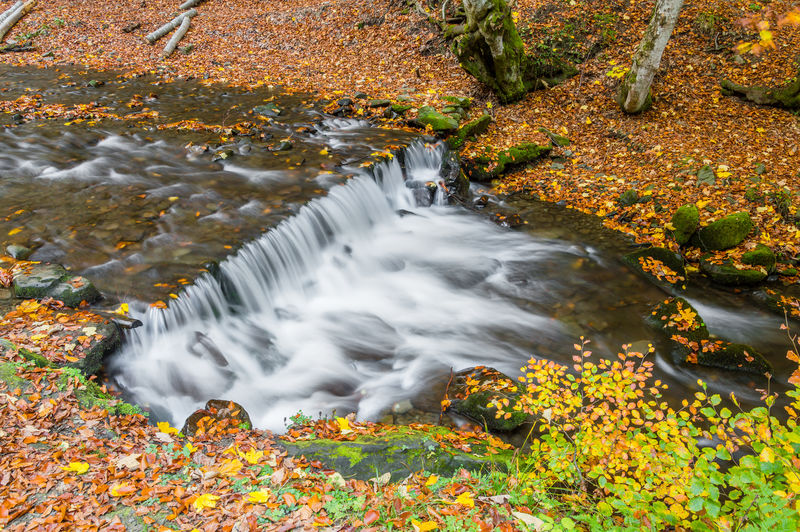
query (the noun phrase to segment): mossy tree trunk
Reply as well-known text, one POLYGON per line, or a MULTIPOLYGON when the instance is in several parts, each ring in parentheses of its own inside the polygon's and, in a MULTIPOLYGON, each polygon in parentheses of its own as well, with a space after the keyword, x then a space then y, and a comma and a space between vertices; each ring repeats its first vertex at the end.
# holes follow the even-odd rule
POLYGON ((505 0, 463 0, 467 20, 462 34, 453 41, 453 50, 465 70, 492 89, 503 103, 515 101, 523 97, 527 90, 524 76, 529 67, 522 43, 511 16, 511 10, 505 0))
POLYGON ((800 70, 794 78, 782 87, 774 88, 755 86, 746 86, 734 83, 728 80, 723 80, 721 84, 723 93, 727 95, 739 95, 757 104, 768 105, 790 109, 800 109, 800 70))
POLYGON ((653 78, 659 67, 663 53, 673 30, 684 0, 657 0, 653 13, 643 38, 633 58, 631 68, 624 78, 618 90, 616 101, 626 113, 638 113, 648 109, 652 102, 650 90, 653 78))

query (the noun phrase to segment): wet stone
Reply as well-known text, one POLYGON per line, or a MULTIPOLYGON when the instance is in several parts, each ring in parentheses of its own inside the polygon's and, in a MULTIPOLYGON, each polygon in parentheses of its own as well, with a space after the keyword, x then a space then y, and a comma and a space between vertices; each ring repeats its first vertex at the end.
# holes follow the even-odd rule
POLYGON ((88 303, 93 303, 101 298, 101 294, 88 279, 80 276, 74 276, 61 266, 56 264, 34 264, 15 274, 12 285, 14 296, 20 299, 42 299, 50 297, 63 302, 66 306, 77 307, 84 301, 88 303))

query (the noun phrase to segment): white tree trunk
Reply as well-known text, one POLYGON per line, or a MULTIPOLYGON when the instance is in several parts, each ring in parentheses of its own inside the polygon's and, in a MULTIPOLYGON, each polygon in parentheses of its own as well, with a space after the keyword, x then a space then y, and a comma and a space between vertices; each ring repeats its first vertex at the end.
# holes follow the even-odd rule
POLYGON ((675 25, 684 0, 657 0, 652 16, 641 42, 633 58, 631 68, 623 80, 617 95, 617 101, 626 113, 636 113, 646 110, 651 103, 650 88, 653 79, 659 67, 664 50, 669 40, 675 25))
POLYGON ((151 45, 167 34, 182 23, 184 19, 193 17, 197 15, 197 9, 192 9, 179 15, 172 20, 145 37, 151 45))
POLYGON ((168 58, 175 50, 178 44, 188 31, 191 23, 191 17, 184 17, 180 26, 176 31, 166 46, 162 54, 162 58, 168 58))
POLYGON ((1 23, 0 21, 0 42, 2 42, 6 35, 16 24, 24 16, 35 6, 36 2, 35 0, 29 0, 21 5, 15 4, 11 11, 4 13, 5 17, 1 23))
POLYGON ((1 14, 0 15, 0 24, 5 20, 21 6, 25 3, 21 0, 18 1, 1 14))

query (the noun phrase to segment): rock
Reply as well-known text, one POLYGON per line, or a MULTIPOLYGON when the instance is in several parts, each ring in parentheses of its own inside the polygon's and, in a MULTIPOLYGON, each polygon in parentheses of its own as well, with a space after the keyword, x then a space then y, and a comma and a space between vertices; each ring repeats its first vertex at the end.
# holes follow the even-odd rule
POLYGON ((509 418, 502 417, 496 418, 497 408, 493 406, 486 406, 493 402, 508 399, 508 409, 512 409, 521 395, 514 380, 494 369, 481 366, 476 366, 459 372, 455 374, 448 393, 452 398, 449 410, 477 422, 489 431, 502 432, 512 431, 527 421, 529 415, 520 411, 512 412, 509 418))
POLYGON ((389 107, 391 104, 390 100, 386 99, 374 99, 367 102, 367 107, 372 108, 378 108, 389 107))
POLYGON ((760 243, 756 248, 743 254, 741 262, 748 265, 757 266, 761 266, 765 268, 768 274, 773 272, 775 269, 776 261, 776 257, 773 251, 768 247, 760 243))
POLYGON ((350 98, 345 98, 338 99, 337 104, 341 107, 345 107, 350 106, 353 104, 353 100, 350 98))
MULTIPOLYGON (((688 301, 680 297, 672 297, 662 302, 656 306, 646 320, 650 326, 662 331, 668 339, 676 335, 685 338, 690 342, 698 343, 709 338, 709 334, 706 326, 697 312, 688 301)), ((683 345, 673 340, 673 344, 677 344, 683 349, 677 349, 685 353, 689 351, 683 345)))
POLYGON ((251 420, 245 409, 239 404, 232 401, 214 399, 207 401, 204 409, 197 410, 187 418, 181 431, 186 437, 193 437, 207 433, 213 425, 216 433, 224 433, 226 429, 237 429, 248 430, 252 428, 251 420))
POLYGON ((626 207, 631 206, 639 202, 639 197, 638 192, 634 189, 630 189, 619 196, 618 202, 621 206, 626 207))
POLYGON ((682 256, 665 248, 653 247, 636 251, 623 256, 623 262, 636 272, 658 286, 683 287, 687 277, 682 256))
POLYGON ((482 183, 488 183, 503 173, 507 168, 529 163, 551 153, 552 147, 525 142, 498 153, 493 156, 481 156, 471 159, 462 160, 465 174, 472 181, 482 183))
POLYGON ((766 360, 763 355, 751 346, 744 344, 738 344, 721 341, 717 341, 711 345, 716 345, 716 349, 712 348, 699 351, 697 355, 697 363, 705 366, 716 367, 729 370, 740 371, 762 375, 772 371, 772 367, 766 360))
POLYGON ((268 103, 266 104, 257 106, 253 108, 253 112, 259 115, 274 118, 279 116, 282 112, 280 108, 276 104, 272 103, 268 103))
POLYGON ((25 260, 32 254, 32 250, 26 247, 19 245, 11 244, 6 247, 6 253, 11 257, 18 260, 25 260))
POLYGON ((340 472, 343 477, 367 480, 388 474, 390 481, 395 482, 423 470, 445 477, 452 476, 463 468, 473 472, 487 472, 493 469, 509 471, 513 454, 510 450, 498 449, 498 454, 491 454, 477 444, 471 444, 471 452, 445 448, 436 440, 452 433, 444 427, 431 427, 428 432, 417 431, 408 427, 398 426, 396 430, 380 436, 358 435, 355 439, 346 441, 323 439, 284 441, 279 442, 291 456, 304 456, 311 461, 318 460, 328 467, 340 472))
POLYGON ((62 301, 66 306, 77 307, 83 302, 92 303, 100 299, 101 295, 91 282, 80 276, 74 276, 58 264, 32 264, 15 274, 12 285, 14 296, 20 299, 43 299, 49 297, 62 301))
POLYGON ((288 141, 282 141, 271 147, 272 152, 273 151, 287 151, 292 149, 293 147, 293 143, 288 141))
POLYGON ((427 106, 419 108, 417 117, 411 121, 411 124, 416 127, 424 128, 430 125, 435 132, 442 132, 456 130, 458 127, 458 121, 437 111, 433 107, 427 106))
POLYGON ((400 104, 392 104, 391 107, 391 111, 399 115, 403 115, 404 114, 413 107, 412 105, 400 104))
POLYGON ((456 106, 466 110, 471 107, 472 99, 468 97, 447 96, 443 96, 442 100, 456 106))
POLYGON ((566 137, 557 134, 552 132, 544 127, 539 127, 538 131, 545 134, 550 139, 551 143, 555 146, 565 147, 570 145, 570 140, 566 137))
POLYGON ((748 213, 744 212, 738 212, 725 217, 712 223, 707 226, 700 229, 697 233, 697 240, 700 246, 704 250, 722 250, 734 247, 741 243, 748 235, 753 228, 753 224, 748 213))
POLYGON ((705 165, 697 171, 697 182, 699 186, 701 184, 706 185, 714 185, 716 181, 716 176, 714 171, 709 165, 705 165))
POLYGON ((354 98, 357 99, 364 100, 368 98, 368 96, 366 93, 362 92, 357 92, 354 94, 354 98))
POLYGON ((232 149, 224 149, 216 152, 212 158, 212 162, 216 162, 221 160, 225 160, 229 159, 233 157, 235 153, 232 149))
POLYGON ((707 255, 700 258, 700 270, 715 282, 726 285, 743 285, 756 284, 764 280, 768 274, 766 268, 750 269, 740 269, 733 265, 731 261, 727 260, 720 264, 711 261, 711 257, 707 255))
POLYGON ((454 150, 459 148, 465 143, 468 138, 477 136, 485 132, 492 120, 492 116, 485 114, 478 118, 468 122, 460 127, 456 133, 447 139, 447 143, 450 148, 454 150))
POLYGON ((674 214, 671 220, 671 224, 673 228, 672 233, 675 240, 678 244, 682 245, 686 244, 697 229, 699 225, 699 211, 695 204, 692 203, 681 206, 674 214))
POLYGON ((460 162, 458 153, 451 151, 446 153, 443 159, 440 171, 440 177, 451 194, 455 194, 461 198, 466 198, 469 193, 469 181, 460 169, 460 162))

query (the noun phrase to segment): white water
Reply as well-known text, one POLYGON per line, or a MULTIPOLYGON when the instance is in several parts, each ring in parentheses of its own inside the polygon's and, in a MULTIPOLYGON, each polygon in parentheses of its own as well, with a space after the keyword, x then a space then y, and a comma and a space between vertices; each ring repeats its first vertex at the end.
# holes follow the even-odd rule
MULTIPOLYGON (((221 265, 224 289, 239 296, 235 305, 212 276, 203 276, 165 310, 150 309, 141 328, 134 331, 127 349, 113 360, 111 374, 135 401, 180 425, 187 416, 213 397, 243 403, 257 427, 284 430, 284 419, 301 409, 309 414, 357 411, 359 418, 373 418, 399 400, 415 395, 423 378, 484 363, 513 372, 531 356, 531 345, 565 341, 559 323, 517 303, 550 299, 526 272, 556 256, 586 256, 582 249, 553 241, 536 241, 524 234, 504 230, 482 219, 448 207, 417 208, 399 164, 394 160, 378 165, 373 175, 360 175, 302 208, 298 214, 244 247, 221 265)), ((406 181, 427 181, 437 177, 443 148, 415 144, 406 150, 406 181)))

